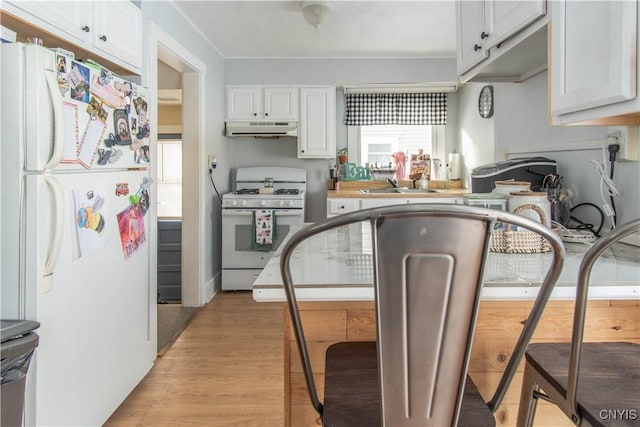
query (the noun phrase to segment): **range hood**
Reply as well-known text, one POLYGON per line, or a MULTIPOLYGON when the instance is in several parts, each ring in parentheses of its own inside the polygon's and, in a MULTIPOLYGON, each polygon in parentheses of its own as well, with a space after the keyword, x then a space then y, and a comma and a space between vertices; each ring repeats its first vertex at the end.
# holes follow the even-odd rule
POLYGON ((235 137, 250 136, 260 138, 276 138, 284 136, 288 136, 297 137, 297 122, 284 122, 226 122, 225 126, 226 130, 226 136, 235 137))

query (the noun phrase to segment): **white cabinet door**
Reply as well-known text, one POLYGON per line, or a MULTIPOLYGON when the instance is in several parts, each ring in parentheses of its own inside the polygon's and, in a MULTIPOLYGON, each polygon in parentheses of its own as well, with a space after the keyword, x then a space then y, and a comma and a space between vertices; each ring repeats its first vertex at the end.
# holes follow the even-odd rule
POLYGON ((74 1, 12 1, 3 3, 3 8, 42 31, 43 30, 57 38, 74 45, 83 50, 91 53, 90 57, 98 62, 103 58, 134 73, 141 74, 143 61, 142 46, 142 19, 141 10, 129 1, 120 1, 104 2, 78 0, 74 1))
POLYGON ((52 33, 58 35, 71 42, 76 44, 83 45, 90 42, 90 35, 92 30, 91 7, 91 2, 75 1, 19 1, 14 0, 5 2, 4 8, 11 12, 17 12, 19 16, 52 33), (20 11, 27 12, 28 15, 21 14, 20 11), (14 7, 19 10, 13 11, 14 7))
POLYGON ((484 48, 484 40, 488 31, 486 31, 485 8, 485 0, 464 0, 456 2, 457 32, 457 68, 458 74, 462 74, 484 60, 489 56, 489 51, 484 48))
POLYGON ((606 1, 594 2, 561 1, 552 1, 551 86, 551 115, 561 115, 636 99, 638 23, 637 1, 606 1))
POLYGON ((93 3, 94 30, 92 32, 94 50, 102 54, 107 58, 112 57, 117 61, 124 62, 133 68, 141 70, 143 65, 142 44, 142 17, 141 10, 129 1, 115 1, 105 2, 99 1, 93 3))
POLYGON ((297 88, 293 87, 265 87, 263 92, 264 106, 264 119, 277 120, 296 121, 298 109, 297 100, 297 88))
POLYGON ((546 14, 546 0, 520 0, 518 1, 493 1, 485 3, 489 9, 486 15, 489 17, 488 36, 485 42, 485 48, 488 49, 494 47, 546 14))
POLYGON ((253 87, 248 86, 244 87, 227 87, 226 91, 227 105, 227 120, 254 120, 258 119, 258 115, 261 111, 259 106, 262 104, 261 88, 254 86, 253 87))
POLYGON ((300 87, 300 111, 299 120, 298 153, 298 158, 331 158, 335 157, 336 140, 335 142, 336 124, 335 86, 320 86, 316 87, 300 87))

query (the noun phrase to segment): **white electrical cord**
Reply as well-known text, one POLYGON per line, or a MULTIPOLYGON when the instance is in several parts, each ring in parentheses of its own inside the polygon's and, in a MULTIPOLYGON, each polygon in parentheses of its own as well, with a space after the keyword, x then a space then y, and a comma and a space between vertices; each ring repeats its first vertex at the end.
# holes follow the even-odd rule
POLYGON ((584 230, 579 230, 569 229, 564 226, 556 221, 552 221, 552 228, 554 229, 564 242, 571 243, 577 243, 590 244, 596 241, 596 236, 592 232, 584 230))
POLYGON ((600 178, 600 195, 603 203, 602 207, 605 214, 609 219, 611 223, 612 229, 615 228, 614 212, 608 200, 608 197, 621 195, 620 194, 613 181, 609 176, 609 172, 607 166, 606 147, 603 145, 602 149, 603 161, 601 162, 594 159, 588 160, 591 164, 600 178))

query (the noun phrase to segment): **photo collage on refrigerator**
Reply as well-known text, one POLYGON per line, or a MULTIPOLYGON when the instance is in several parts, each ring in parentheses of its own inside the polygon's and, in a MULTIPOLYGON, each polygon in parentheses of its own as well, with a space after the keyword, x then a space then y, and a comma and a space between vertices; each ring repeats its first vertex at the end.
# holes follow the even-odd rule
MULTIPOLYGON (((56 58, 58 88, 63 96, 65 128, 63 156, 62 163, 77 163, 87 170, 103 168, 116 169, 120 168, 145 170, 150 161, 149 139, 150 135, 149 111, 144 88, 120 78, 101 66, 90 62, 80 62, 67 55, 57 53, 56 58)), ((139 183, 119 182, 114 189, 91 187, 79 187, 74 189, 76 231, 80 248, 80 256, 84 256, 106 245, 109 233, 104 232, 116 223, 124 256, 127 260, 146 240, 144 218, 149 206, 149 185, 152 181, 145 176, 131 195, 130 187, 134 188, 139 183), (108 191, 115 191, 116 197, 128 197, 130 203, 113 217, 109 216, 106 195, 108 191)))

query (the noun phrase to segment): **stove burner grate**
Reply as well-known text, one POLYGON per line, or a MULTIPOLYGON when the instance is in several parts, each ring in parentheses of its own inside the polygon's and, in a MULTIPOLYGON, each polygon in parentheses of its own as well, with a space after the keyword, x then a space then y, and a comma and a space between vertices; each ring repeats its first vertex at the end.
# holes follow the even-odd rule
POLYGON ((274 191, 274 194, 281 195, 295 195, 299 194, 299 190, 297 189, 279 189, 274 191))
POLYGON ((235 191, 234 194, 242 195, 246 195, 259 194, 259 190, 257 189, 239 189, 235 191))

